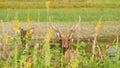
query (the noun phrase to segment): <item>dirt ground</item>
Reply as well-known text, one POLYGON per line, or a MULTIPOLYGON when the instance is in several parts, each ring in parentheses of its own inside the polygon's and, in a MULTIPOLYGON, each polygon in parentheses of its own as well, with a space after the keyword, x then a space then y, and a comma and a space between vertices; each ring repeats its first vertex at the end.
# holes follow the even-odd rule
MULTIPOLYGON (((64 23, 62 22, 55 22, 53 23, 56 28, 60 29, 62 33, 69 33, 70 29, 76 25, 77 23, 78 27, 76 30, 75 28, 76 32, 75 34, 79 34, 77 35, 81 38, 93 37, 95 33, 95 27, 97 23, 97 21, 93 21, 95 22, 80 22, 80 23, 79 25, 76 21, 75 23, 71 22, 64 23)), ((120 35, 120 21, 102 21, 101 28, 100 27, 98 35, 101 36, 109 36, 116 35, 120 35)), ((45 33, 50 25, 52 23, 46 22, 36 22, 32 21, 31 24, 31 29, 33 26, 34 30, 34 36, 37 36, 42 37, 46 34, 45 33)), ((14 35, 13 28, 13 21, 9 22, 5 22, 1 21, 0 26, 0 34, 3 35, 4 33, 8 33, 10 35, 8 36, 12 36, 14 35)), ((19 27, 24 28, 25 30, 26 26, 26 22, 19 22, 19 27)), ((55 34, 54 32, 53 34, 55 34)))

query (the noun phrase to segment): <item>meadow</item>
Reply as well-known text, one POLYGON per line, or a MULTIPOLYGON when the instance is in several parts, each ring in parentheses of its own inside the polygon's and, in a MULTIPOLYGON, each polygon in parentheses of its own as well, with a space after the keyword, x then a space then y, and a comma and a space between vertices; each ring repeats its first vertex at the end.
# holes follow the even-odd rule
POLYGON ((22 1, 16 0, 0 0, 0 53, 0 68, 119 68, 120 66, 120 29, 120 7, 120 1, 118 0, 73 0, 60 0, 62 1, 56 0, 52 0, 52 2, 50 6, 49 4, 49 0, 47 0, 48 4, 44 5, 46 1, 42 0, 29 0, 29 2, 26 0, 25 1, 21 0, 22 1), (74 38, 73 43, 71 40, 73 39, 69 38, 68 39, 68 40, 72 46, 73 50, 72 48, 69 52, 69 49, 67 55, 71 55, 70 56, 66 62, 65 56, 66 58, 66 54, 63 54, 64 48, 60 48, 62 40, 57 37, 57 33, 58 31, 54 29, 51 25, 52 24, 62 31, 63 34, 67 34, 66 33, 70 34, 72 31, 69 30, 74 26, 79 26, 75 29, 75 33, 73 30, 74 38), (26 41, 25 45, 23 42, 24 38, 26 41), (24 29, 26 30, 25 32, 24 34, 24 29), (31 29, 33 29, 32 32, 31 31, 30 33, 31 29))
MULTIPOLYGON (((55 33, 53 29, 52 30, 50 26, 48 23, 51 23, 51 21, 48 21, 47 23, 43 22, 37 22, 37 23, 30 21, 29 16, 27 19, 26 17, 26 22, 20 22, 16 19, 11 22, 7 22, 1 21, 1 35, 0 54, 0 67, 3 68, 46 68, 89 68, 113 68, 111 67, 119 68, 120 59, 119 61, 120 54, 119 56, 120 51, 119 43, 119 29, 116 30, 116 28, 120 28, 119 25, 118 20, 117 22, 113 24, 111 21, 107 21, 107 22, 101 20, 99 21, 91 22, 91 25, 89 24, 90 22, 79 22, 81 23, 80 27, 76 29, 77 33, 76 34, 76 41, 71 45, 73 46, 76 53, 68 60, 70 61, 66 63, 63 58, 65 56, 61 53, 62 49, 59 43, 56 41, 58 41, 55 35, 55 33), (25 45, 22 44, 21 39, 21 35, 20 33, 16 33, 19 27, 21 27, 25 29, 29 27, 34 27, 35 31, 31 38, 28 33, 27 35, 26 33, 27 44, 25 45), (89 51, 92 52, 93 50, 97 56, 94 60, 93 58, 93 54, 92 53, 88 53, 85 51, 89 51), (107 38, 108 39, 104 41, 104 38, 107 36, 111 36, 107 38), (101 36, 101 33, 103 33, 102 38, 102 39, 98 37, 101 36), (82 38, 86 38, 87 41, 82 40, 82 38), (98 47, 98 49, 94 48, 92 48, 93 46, 98 47), (110 47, 106 49, 106 46, 110 46, 110 47), (105 35, 105 32, 106 34, 108 30, 108 34, 105 35), (88 48, 90 45, 90 49, 88 48), (92 39, 90 38, 91 36, 92 38, 92 39), (42 40, 41 38, 42 36, 42 40)), ((75 25, 75 23, 56 23, 56 24, 61 30, 65 29, 67 29, 62 32, 66 33, 68 31, 71 26, 75 25), (64 29, 63 27, 64 25, 64 29)))
MULTIPOLYGON (((49 14, 48 14, 49 16, 53 16, 55 21, 58 22, 73 22, 77 21, 79 16, 81 16, 83 22, 84 21, 97 21, 101 15, 103 17, 103 21, 119 21, 120 19, 120 8, 113 8, 115 9, 111 8, 100 8, 102 9, 96 8, 80 8, 78 9, 51 9, 49 10, 49 14)), ((11 21, 15 18, 14 17, 16 14, 17 12, 18 18, 20 21, 26 21, 26 18, 29 14, 30 20, 34 21, 43 22, 49 21, 47 20, 47 13, 46 9, 1 9, 0 12, 0 19, 4 20, 5 21, 11 21)))
MULTIPOLYGON (((80 7, 85 8, 119 8, 120 6, 120 1, 118 0, 59 0, 61 1, 57 0, 50 0, 51 2, 50 7, 55 9, 58 8, 56 9, 63 8, 82 8, 80 7)), ((34 0, 29 0, 29 2, 26 0, 0 0, 0 8, 7 8, 5 9, 10 8, 14 9, 17 8, 24 8, 22 9, 33 8, 33 9, 36 8, 46 8, 46 5, 45 4, 47 0, 36 0, 32 1, 34 0)))

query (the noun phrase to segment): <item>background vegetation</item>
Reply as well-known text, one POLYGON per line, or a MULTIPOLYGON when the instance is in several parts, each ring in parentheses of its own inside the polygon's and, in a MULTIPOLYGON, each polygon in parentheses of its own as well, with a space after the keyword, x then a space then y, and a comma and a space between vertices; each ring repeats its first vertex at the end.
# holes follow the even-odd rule
MULTIPOLYGON (((101 16, 103 16, 103 21, 116 21, 120 20, 120 1, 118 0, 50 0, 49 8, 50 6, 49 12, 49 16, 53 16, 54 18, 54 20, 62 22, 66 22, 70 21, 72 22, 77 21, 75 20, 79 17, 77 16, 81 16, 83 21, 95 21, 101 16)), ((48 0, 28 0, 30 1, 26 0, 0 0, 0 9, 1 7, 0 14, 0 19, 7 21, 9 18, 9 21, 13 20, 13 17, 17 11, 18 15, 18 19, 22 21, 25 21, 25 19, 29 13, 30 16, 30 19, 34 21, 40 21, 44 22, 47 21, 46 14, 47 16, 47 12, 45 8, 46 8, 46 1, 48 0), (7 20, 6 18, 7 16, 7 20)))
MULTIPOLYGON (((99 9, 93 8, 82 8, 80 9, 54 9, 53 11, 53 9, 49 11, 49 16, 53 16, 54 17, 54 21, 59 22, 74 22, 79 19, 78 18, 80 15, 82 19, 82 21, 95 21, 101 16, 103 16, 103 21, 119 21, 120 19, 120 12, 119 8, 114 9, 106 8, 108 9, 103 8, 99 9)), ((36 21, 41 22, 39 21, 43 22, 47 21, 47 13, 46 9, 11 9, 13 10, 9 9, 1 9, 0 12, 0 19, 7 21, 9 21, 7 20, 11 21, 15 18, 13 17, 16 13, 16 11, 18 15, 18 19, 22 21, 26 21, 26 18, 29 13, 30 18, 32 21, 36 21)))
MULTIPOLYGON (((94 8, 92 7, 97 8, 116 8, 120 7, 120 1, 118 0, 51 0, 51 4, 50 7, 53 8, 94 8)), ((46 0, 1 0, 0 3, 0 8, 44 8, 47 6, 44 5, 46 0)))

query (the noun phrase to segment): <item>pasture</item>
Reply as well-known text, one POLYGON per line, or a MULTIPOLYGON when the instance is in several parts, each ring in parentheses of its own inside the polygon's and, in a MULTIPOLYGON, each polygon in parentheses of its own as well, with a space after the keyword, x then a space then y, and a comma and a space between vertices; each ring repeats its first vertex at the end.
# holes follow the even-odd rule
POLYGON ((45 6, 45 2, 50 1, 48 0, 47 1, 41 0, 30 0, 28 3, 27 0, 23 1, 13 0, 7 0, 3 1, 1 0, 0 3, 0 68, 119 68, 120 66, 120 15, 119 0, 113 1, 115 0, 73 0, 60 0, 62 1, 57 0, 49 0, 53 2, 50 4, 52 5, 46 4, 45 6))
POLYGON ((51 9, 50 8, 49 13, 48 15, 46 9, 1 9, 0 12, 0 19, 7 21, 11 21, 15 18, 14 17, 16 14, 17 12, 18 18, 21 21, 26 21, 27 16, 29 15, 30 20, 34 21, 43 22, 47 22, 48 20, 47 16, 53 16, 55 21, 58 22, 74 22, 78 21, 79 16, 81 16, 83 22, 84 21, 97 21, 100 17, 101 16, 103 17, 102 21, 119 21, 120 19, 120 8, 78 8, 80 9, 76 8, 77 9, 72 8, 74 9, 51 9))

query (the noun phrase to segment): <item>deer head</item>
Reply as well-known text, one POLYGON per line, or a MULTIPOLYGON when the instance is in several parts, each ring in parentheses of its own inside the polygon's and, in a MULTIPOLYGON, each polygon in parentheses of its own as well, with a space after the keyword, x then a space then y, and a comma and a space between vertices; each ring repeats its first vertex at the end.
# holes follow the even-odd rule
POLYGON ((66 34, 62 34, 59 29, 58 29, 54 26, 52 25, 54 24, 51 25, 54 31, 55 31, 60 44, 60 46, 63 50, 63 54, 65 54, 66 51, 72 47, 71 44, 73 40, 73 35, 74 37, 75 30, 77 26, 76 26, 69 31, 70 32, 66 34))
POLYGON ((32 33, 33 35, 34 29, 35 28, 31 28, 27 30, 22 29, 24 28, 19 28, 19 31, 21 35, 21 41, 24 46, 26 43, 26 35, 28 31, 28 33, 30 37, 32 33))

